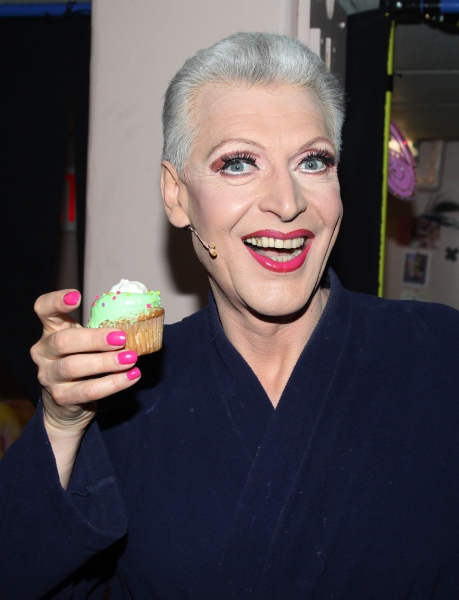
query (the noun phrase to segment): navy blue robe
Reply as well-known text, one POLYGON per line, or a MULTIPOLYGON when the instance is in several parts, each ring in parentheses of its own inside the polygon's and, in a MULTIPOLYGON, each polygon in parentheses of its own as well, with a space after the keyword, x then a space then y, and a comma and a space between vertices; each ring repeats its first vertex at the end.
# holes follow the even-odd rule
POLYGON ((138 360, 144 377, 134 388, 101 402, 98 416, 85 433, 67 492, 61 488, 40 410, 0 463, 0 597, 4 600, 71 599, 102 598, 103 581, 110 580, 112 600, 281 600, 337 600, 458 599, 459 591, 459 312, 441 305, 388 301, 345 291, 332 272, 329 301, 288 382, 275 410, 254 373, 226 338, 214 304, 175 325, 166 326, 163 351, 138 360))

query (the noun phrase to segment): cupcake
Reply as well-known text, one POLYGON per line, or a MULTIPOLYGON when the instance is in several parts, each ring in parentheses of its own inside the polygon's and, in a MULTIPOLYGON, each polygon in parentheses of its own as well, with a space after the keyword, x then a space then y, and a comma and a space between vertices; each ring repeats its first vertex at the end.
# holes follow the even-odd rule
POLYGON ((160 292, 148 290, 142 283, 123 279, 119 283, 111 288, 109 292, 96 297, 91 307, 90 318, 87 327, 92 328, 107 327, 116 328, 125 332, 127 337, 125 348, 129 350, 133 350, 139 355, 151 353, 159 350, 162 345, 164 310, 161 306, 160 292))

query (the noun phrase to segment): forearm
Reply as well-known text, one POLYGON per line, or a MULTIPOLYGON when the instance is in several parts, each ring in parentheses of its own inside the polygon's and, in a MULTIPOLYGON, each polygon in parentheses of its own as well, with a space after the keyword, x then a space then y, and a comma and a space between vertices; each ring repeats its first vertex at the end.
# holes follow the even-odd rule
POLYGON ((44 416, 44 424, 55 459, 60 482, 63 489, 67 489, 70 479, 78 450, 84 432, 82 430, 66 429, 60 429, 50 423, 45 414, 44 416))

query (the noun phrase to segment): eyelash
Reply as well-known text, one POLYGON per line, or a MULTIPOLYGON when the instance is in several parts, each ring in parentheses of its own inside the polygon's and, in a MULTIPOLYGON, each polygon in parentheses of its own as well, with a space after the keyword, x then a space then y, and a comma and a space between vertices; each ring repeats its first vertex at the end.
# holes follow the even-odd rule
MULTIPOLYGON (((222 165, 219 167, 218 172, 223 172, 236 161, 244 161, 256 167, 256 159, 251 154, 244 152, 236 152, 221 157, 222 165)), ((311 160, 319 160, 323 162, 327 170, 334 166, 335 166, 335 157, 327 150, 319 150, 315 151, 312 151, 301 159, 298 164, 299 167, 303 162, 311 160)))
POLYGON ((298 166, 306 161, 315 160, 319 160, 323 162, 327 170, 335 165, 335 159, 333 155, 327 150, 319 150, 317 151, 313 151, 308 154, 302 158, 298 165, 298 166))
POLYGON ((237 161, 245 161, 254 166, 256 166, 256 160, 251 154, 243 152, 238 152, 227 155, 221 156, 222 166, 217 171, 225 171, 226 168, 232 164, 237 161))

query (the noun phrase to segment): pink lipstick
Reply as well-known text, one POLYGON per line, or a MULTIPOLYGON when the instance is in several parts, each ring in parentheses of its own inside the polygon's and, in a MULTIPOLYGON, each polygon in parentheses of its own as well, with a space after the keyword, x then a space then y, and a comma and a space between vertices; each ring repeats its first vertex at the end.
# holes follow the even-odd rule
POLYGON ((312 243, 315 236, 310 230, 301 229, 286 233, 273 230, 260 230, 246 235, 242 239, 247 249, 253 257, 260 265, 269 270, 279 273, 287 273, 295 271, 303 265, 312 243))

